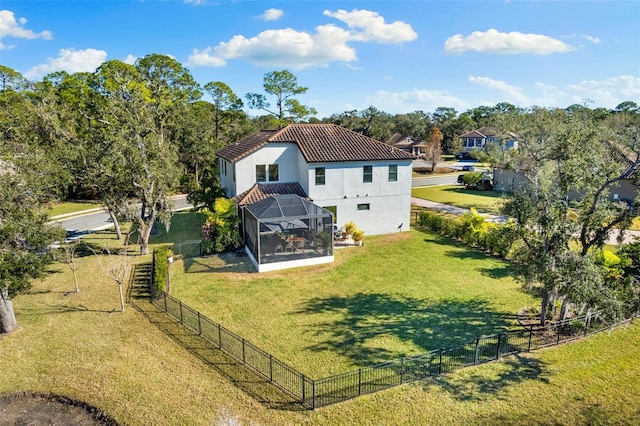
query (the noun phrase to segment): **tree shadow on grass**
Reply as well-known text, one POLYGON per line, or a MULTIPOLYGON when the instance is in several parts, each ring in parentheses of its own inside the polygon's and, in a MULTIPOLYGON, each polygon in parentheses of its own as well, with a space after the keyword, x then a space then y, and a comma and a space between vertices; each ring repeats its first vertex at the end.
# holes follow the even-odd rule
MULTIPOLYGON (((546 364, 542 361, 534 357, 517 354, 502 358, 500 362, 496 363, 491 370, 479 368, 468 374, 462 374, 454 377, 447 375, 438 377, 425 383, 425 391, 434 386, 440 388, 449 393, 452 398, 461 401, 477 402, 490 398, 507 399, 508 387, 526 381, 539 381, 543 383, 549 383, 548 374, 545 370, 546 364)), ((510 393, 509 398, 514 397, 510 393)))
POLYGON ((183 260, 183 268, 185 273, 227 273, 231 272, 236 273, 255 273, 257 272, 247 255, 243 252, 236 252, 232 253, 225 253, 204 257, 185 257, 183 260))
POLYGON ((486 300, 456 300, 452 299, 435 302, 428 300, 378 293, 359 293, 354 295, 345 297, 339 296, 310 299, 304 308, 294 314, 317 315, 319 320, 312 331, 321 342, 306 348, 311 351, 337 353, 348 359, 355 365, 363 367, 397 358, 407 354, 406 347, 412 347, 410 355, 443 348, 455 347, 483 335, 493 334, 506 330, 515 318, 515 314, 494 311, 486 300), (331 320, 323 320, 327 316, 331 320))

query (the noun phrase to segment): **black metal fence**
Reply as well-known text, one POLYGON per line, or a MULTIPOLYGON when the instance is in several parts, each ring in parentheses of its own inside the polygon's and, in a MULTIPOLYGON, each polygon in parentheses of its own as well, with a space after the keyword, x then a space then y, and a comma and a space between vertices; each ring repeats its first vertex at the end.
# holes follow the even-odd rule
MULTIPOLYGON (((306 407, 313 409, 425 378, 438 376, 468 366, 491 362, 503 356, 534 350, 563 343, 629 323, 632 319, 608 325, 593 320, 588 316, 577 317, 563 322, 554 323, 545 328, 531 327, 477 338, 457 347, 435 350, 427 353, 399 358, 391 361, 320 379, 313 379, 295 369, 173 297, 165 293, 152 298, 152 303, 162 309, 186 327, 209 341, 216 347, 228 354, 297 400, 306 407)), ((152 275, 150 286, 155 289, 152 275)))

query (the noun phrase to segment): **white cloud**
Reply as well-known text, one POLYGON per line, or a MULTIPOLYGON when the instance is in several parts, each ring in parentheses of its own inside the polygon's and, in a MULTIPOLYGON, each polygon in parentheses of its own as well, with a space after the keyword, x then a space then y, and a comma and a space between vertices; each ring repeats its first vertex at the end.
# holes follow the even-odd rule
POLYGON ((133 65, 138 58, 135 56, 131 54, 128 54, 126 58, 122 61, 128 64, 133 65))
POLYGON ((7 46, 2 41, 2 37, 7 37, 27 39, 34 39, 41 38, 47 40, 52 39, 52 33, 46 30, 39 33, 36 33, 31 30, 25 28, 27 21, 25 18, 20 18, 16 20, 14 13, 8 10, 0 10, 0 50, 12 48, 14 46, 7 46))
POLYGON ((357 60, 356 50, 347 43, 351 41, 370 41, 384 43, 398 43, 415 39, 417 35, 408 24, 397 22, 385 25, 384 18, 374 12, 356 10, 349 12, 340 10, 334 13, 325 11, 325 15, 333 17, 348 24, 349 30, 333 24, 321 25, 315 28, 315 33, 300 31, 290 28, 266 30, 252 37, 236 35, 226 42, 220 42, 217 46, 194 50, 187 63, 191 66, 209 66, 220 67, 225 65, 228 59, 243 59, 255 65, 270 66, 282 66, 300 69, 311 67, 326 67, 332 62, 338 61, 348 63, 357 60))
POLYGON ((294 69, 301 69, 313 66, 325 66, 334 61, 341 61, 348 62, 356 60, 356 51, 345 43, 349 40, 349 34, 343 29, 330 25, 316 27, 316 33, 311 34, 294 30, 290 28, 275 30, 269 30, 259 33, 256 37, 247 38, 241 35, 237 35, 227 42, 221 42, 214 48, 209 47, 202 50, 194 49, 193 53, 189 58, 188 65, 224 66, 227 59, 237 59, 242 58, 256 65, 271 66, 288 66, 294 69))
POLYGON ((496 80, 486 77, 469 76, 468 80, 473 83, 489 88, 502 94, 502 99, 513 104, 523 106, 530 106, 530 100, 525 94, 522 88, 510 85, 502 81, 496 80))
POLYGON ((596 105, 612 108, 624 101, 631 100, 635 101, 640 99, 640 77, 628 75, 625 75, 601 80, 584 80, 579 83, 570 85, 565 90, 575 96, 580 96, 581 99, 592 99, 596 105))
POLYGON ((598 37, 586 35, 581 36, 594 44, 601 44, 601 39, 598 37))
POLYGON ((450 54, 460 54, 470 50, 484 53, 501 54, 520 54, 524 53, 537 54, 561 53, 571 51, 575 48, 560 41, 547 36, 536 34, 526 34, 518 32, 502 33, 494 29, 490 29, 485 32, 476 31, 465 37, 461 34, 454 35, 445 41, 444 52, 450 54))
POLYGON ((427 112, 433 111, 439 107, 445 106, 454 108, 458 110, 465 110, 470 108, 470 103, 466 100, 457 97, 444 90, 413 89, 408 91, 396 92, 382 90, 378 91, 372 96, 366 98, 365 105, 374 105, 378 108, 386 112, 393 114, 398 114, 421 110, 427 112))
POLYGON ((39 78, 50 73, 58 71, 65 71, 69 73, 82 72, 92 72, 102 64, 107 58, 107 51, 99 50, 89 48, 84 50, 66 49, 60 49, 58 58, 48 58, 47 63, 35 66, 24 74, 26 78, 33 79, 39 78))
POLYGON ((341 9, 333 12, 326 10, 322 14, 335 18, 345 23, 351 29, 356 29, 353 32, 353 40, 360 41, 375 41, 381 43, 400 43, 408 41, 412 41, 417 38, 417 34, 409 24, 400 21, 396 21, 390 24, 386 23, 384 18, 376 12, 365 10, 357 10, 355 9, 350 12, 341 9))
POLYGON ((184 0, 184 2, 188 4, 192 4, 196 6, 204 5, 208 3, 208 1, 206 0, 184 0))
POLYGON ((266 21, 275 21, 282 17, 284 14, 283 10, 272 8, 265 10, 265 12, 259 17, 262 19, 266 21))

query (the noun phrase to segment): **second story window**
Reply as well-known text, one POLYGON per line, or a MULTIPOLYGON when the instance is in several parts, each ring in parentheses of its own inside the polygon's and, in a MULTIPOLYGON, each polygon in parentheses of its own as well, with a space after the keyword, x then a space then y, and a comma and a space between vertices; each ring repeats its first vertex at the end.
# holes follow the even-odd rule
POLYGON ((391 183, 393 180, 393 182, 397 181, 398 175, 398 166, 396 165, 389 165, 389 168, 388 179, 391 183))
POLYGON ((278 165, 276 164, 272 164, 270 165, 269 166, 269 180, 270 182, 274 182, 279 180, 279 176, 278 165))
POLYGON ((315 170, 315 184, 318 185, 325 185, 325 168, 323 167, 316 167, 315 170))
POLYGON ((366 183, 370 183, 372 182, 373 174, 372 166, 368 165, 370 166, 364 166, 363 169, 363 182, 366 183))
POLYGON ((256 165, 256 182, 265 182, 266 180, 266 165, 256 165))

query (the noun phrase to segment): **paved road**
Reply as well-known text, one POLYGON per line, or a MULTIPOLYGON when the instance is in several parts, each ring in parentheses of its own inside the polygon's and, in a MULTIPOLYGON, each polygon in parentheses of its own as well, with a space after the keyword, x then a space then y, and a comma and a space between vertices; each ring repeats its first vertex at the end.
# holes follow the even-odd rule
MULTIPOLYGON (((107 212, 102 209, 94 209, 86 213, 66 217, 62 216, 53 218, 54 222, 61 224, 64 229, 70 234, 79 234, 111 228, 113 224, 107 212)), ((173 197, 175 205, 174 208, 175 211, 185 210, 192 207, 186 200, 186 195, 181 195, 173 197)))

